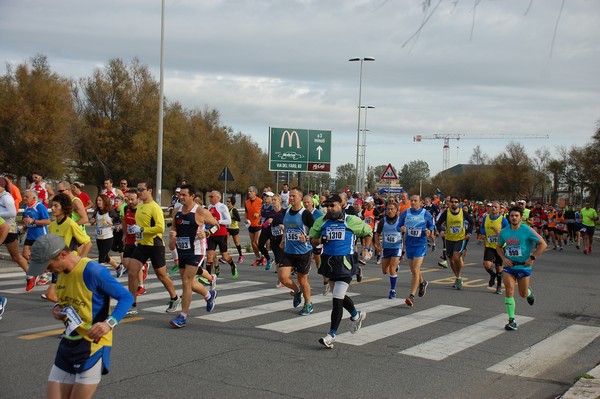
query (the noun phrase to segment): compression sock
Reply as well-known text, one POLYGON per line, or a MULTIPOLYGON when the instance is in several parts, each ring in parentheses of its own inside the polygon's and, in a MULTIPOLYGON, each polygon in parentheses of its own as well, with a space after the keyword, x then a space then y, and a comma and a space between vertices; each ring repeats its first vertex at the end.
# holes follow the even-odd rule
POLYGON ((515 311, 515 302, 514 297, 509 297, 511 298, 506 297, 505 300, 505 305, 509 319, 514 319, 515 311))
POLYGON ((492 270, 492 268, 488 269, 484 269, 490 274, 491 277, 496 277, 496 273, 492 270))
POLYGON ((397 275, 390 275, 390 290, 395 290, 397 281, 397 275))
POLYGON ((242 256, 242 249, 241 245, 237 245, 239 246, 236 246, 236 248, 238 252, 239 256, 242 256))

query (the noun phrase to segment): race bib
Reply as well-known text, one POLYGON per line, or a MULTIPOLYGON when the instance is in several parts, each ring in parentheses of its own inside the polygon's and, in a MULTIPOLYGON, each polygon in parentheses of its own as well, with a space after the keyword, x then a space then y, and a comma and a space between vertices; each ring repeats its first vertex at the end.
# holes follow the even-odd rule
POLYGON ((557 223, 556 228, 562 230, 565 228, 565 224, 561 223, 557 223))
POLYGON ((135 235, 137 240, 142 240, 143 238, 143 232, 139 231, 141 232, 135 233, 135 235))
POLYGON ((65 323, 65 335, 69 335, 79 327, 83 324, 83 321, 72 306, 66 306, 59 312, 66 316, 65 323))
POLYGON ((280 226, 272 226, 271 229, 271 234, 274 236, 281 236, 283 235, 283 231, 280 226))
POLYGON ((520 245, 507 245, 505 248, 505 256, 510 257, 521 257, 522 255, 522 250, 520 245))
POLYGON ((384 237, 384 242, 391 244, 395 244, 399 242, 401 242, 401 235, 399 234, 385 234, 384 237))
POLYGON ((286 232, 286 239, 290 241, 299 241, 300 239, 301 233, 297 231, 290 231, 286 232))
POLYGON ((370 217, 366 217, 364 220, 365 223, 371 225, 373 221, 374 220, 370 217))
POLYGON ((408 235, 411 237, 421 237, 422 230, 418 228, 408 228, 408 235))
POLYGON ((188 237, 176 237, 176 247, 179 249, 183 250, 187 250, 191 249, 191 245, 190 238, 188 237))
POLYGON ((328 227, 326 230, 326 232, 328 240, 345 240, 346 230, 344 227, 340 228, 328 227))
POLYGON ((538 217, 534 217, 534 222, 536 223, 540 223, 541 221, 542 220, 538 217))
POLYGON ((498 235, 490 235, 488 236, 487 237, 487 241, 492 244, 496 244, 498 241, 498 235))
POLYGON ((133 230, 133 225, 127 225, 127 234, 131 235, 136 233, 133 230))
POLYGON ((462 230, 463 227, 461 226, 450 226, 450 233, 453 234, 460 234, 462 230))

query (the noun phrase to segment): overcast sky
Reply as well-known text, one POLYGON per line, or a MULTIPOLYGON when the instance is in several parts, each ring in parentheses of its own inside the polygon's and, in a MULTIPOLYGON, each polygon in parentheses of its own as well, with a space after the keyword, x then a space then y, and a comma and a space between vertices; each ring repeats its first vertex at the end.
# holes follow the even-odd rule
MULTIPOLYGON (((600 115, 600 0, 566 0, 561 12, 562 0, 254 0, 167 0, 165 18, 165 95, 168 101, 178 101, 188 108, 215 108, 220 112, 223 124, 253 137, 267 151, 269 126, 333 130, 332 170, 343 163, 355 163, 360 63, 347 61, 354 57, 373 57, 377 61, 363 63, 362 104, 376 107, 368 111, 366 163, 374 166, 391 163, 398 167, 413 160, 426 160, 433 175, 442 169, 442 140, 413 141, 414 135, 451 134, 459 133, 472 136, 450 142, 450 164, 467 163, 476 144, 492 157, 503 151, 510 139, 482 140, 478 136, 549 134, 550 140, 517 140, 525 145, 532 156, 535 149, 544 146, 554 153, 556 145, 583 145, 590 141, 600 115)), ((67 77, 86 77, 113 58, 122 58, 127 64, 136 56, 159 78, 161 0, 0 0, 0 61, 17 65, 40 53, 47 56, 53 71, 67 77)))

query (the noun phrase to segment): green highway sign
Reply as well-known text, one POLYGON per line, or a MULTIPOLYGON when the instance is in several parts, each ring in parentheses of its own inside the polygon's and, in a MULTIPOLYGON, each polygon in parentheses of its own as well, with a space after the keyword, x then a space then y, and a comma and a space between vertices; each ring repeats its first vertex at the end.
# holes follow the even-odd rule
POLYGON ((274 171, 300 171, 329 173, 331 169, 331 130, 315 130, 283 128, 275 128, 271 127, 269 138, 269 170, 274 171))

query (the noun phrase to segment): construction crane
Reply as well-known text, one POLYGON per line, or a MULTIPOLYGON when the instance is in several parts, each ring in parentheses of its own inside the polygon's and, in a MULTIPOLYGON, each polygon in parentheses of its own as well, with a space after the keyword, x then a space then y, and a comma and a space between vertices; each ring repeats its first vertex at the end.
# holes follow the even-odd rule
POLYGON ((498 140, 507 139, 548 139, 550 135, 544 134, 510 134, 488 135, 470 135, 457 133, 459 134, 435 134, 426 136, 420 135, 414 136, 413 141, 416 142, 420 142, 425 139, 440 140, 444 140, 443 151, 443 170, 447 170, 449 167, 449 153, 450 147, 449 143, 451 139, 459 140, 462 139, 500 139, 498 140))

